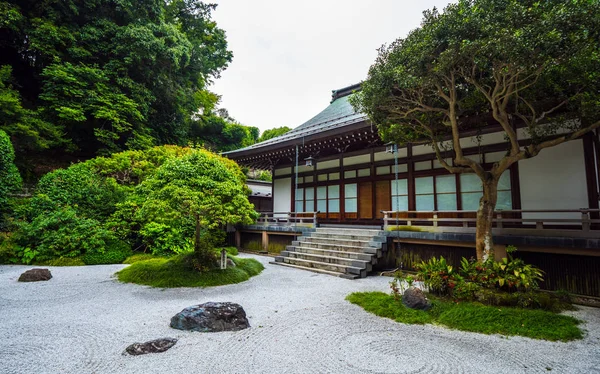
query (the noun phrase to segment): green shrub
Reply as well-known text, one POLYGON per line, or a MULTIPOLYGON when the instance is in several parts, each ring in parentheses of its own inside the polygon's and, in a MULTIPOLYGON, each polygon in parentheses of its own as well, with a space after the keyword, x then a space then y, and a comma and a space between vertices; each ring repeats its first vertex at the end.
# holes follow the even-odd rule
POLYGON ((428 262, 424 261, 416 265, 418 279, 422 281, 429 291, 438 295, 445 295, 450 294, 457 281, 456 278, 457 276, 454 272, 454 268, 448 264, 444 257, 437 258, 433 256, 428 262))
POLYGON ((76 257, 85 253, 104 252, 116 239, 113 233, 105 228, 96 220, 79 216, 75 210, 69 207, 65 207, 61 209, 49 212, 45 215, 38 215, 31 223, 20 222, 18 231, 14 233, 14 240, 23 249, 21 255, 21 262, 26 263, 33 261, 44 261, 61 257, 76 257), (28 253, 34 254, 28 257, 28 253))
POLYGON ((132 253, 131 249, 126 245, 128 244, 119 241, 109 242, 109 247, 104 251, 94 251, 87 253, 82 256, 83 261, 87 265, 116 264, 120 264, 128 258, 132 253))
POLYGON ((10 206, 9 201, 9 194, 16 192, 21 188, 22 182, 21 177, 14 163, 15 158, 14 149, 9 136, 2 130, 0 130, 0 225, 3 221, 3 214, 8 212, 10 206))
POLYGON ((70 258, 68 257, 61 257, 59 258, 53 259, 37 263, 37 265, 48 266, 85 266, 86 264, 82 259, 81 257, 70 258))
POLYGON ((136 262, 149 260, 151 259, 160 258, 160 257, 147 253, 143 253, 139 254, 135 254, 128 257, 121 263, 126 264, 132 264, 136 262))
POLYGON ((238 249, 235 247, 224 247, 222 248, 217 248, 217 253, 221 254, 220 253, 221 249, 225 249, 228 255, 233 256, 237 256, 238 254, 238 249))

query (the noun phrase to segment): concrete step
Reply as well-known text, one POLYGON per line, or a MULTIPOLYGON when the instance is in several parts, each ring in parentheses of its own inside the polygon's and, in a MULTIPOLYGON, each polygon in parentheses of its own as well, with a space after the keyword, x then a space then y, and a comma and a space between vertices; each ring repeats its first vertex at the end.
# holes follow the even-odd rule
POLYGON ((330 228, 324 227, 326 228, 317 228, 314 233, 332 234, 345 235, 370 236, 380 236, 385 235, 385 232, 381 230, 365 229, 360 229, 350 228, 352 229, 344 228, 330 228))
MULTIPOLYGON (((360 240, 340 238, 318 237, 309 237, 297 242, 300 243, 306 242, 324 244, 345 246, 361 248, 368 247, 381 248, 383 243, 374 241, 364 240, 360 240)), ((292 245, 296 245, 296 243, 292 242, 292 245)))
MULTIPOLYGON (((361 253, 373 255, 378 255, 376 256, 381 257, 382 251, 380 248, 367 246, 364 247, 350 246, 338 244, 331 244, 315 242, 302 242, 295 245, 287 247, 295 247, 293 248, 303 247, 307 247, 311 248, 327 250, 344 252, 355 253, 361 253)), ((286 249, 295 250, 286 247, 286 249)))
POLYGON ((335 276, 347 279, 355 279, 360 277, 354 274, 349 274, 330 271, 320 269, 316 268, 302 266, 290 264, 283 262, 268 262, 271 264, 283 266, 297 269, 302 270, 308 271, 335 276))
POLYGON ((324 255, 322 254, 318 254, 302 252, 291 252, 283 251, 281 255, 284 257, 308 260, 316 262, 320 262, 326 264, 333 264, 367 269, 367 273, 372 270, 371 260, 363 260, 324 255))
POLYGON ((375 235, 363 235, 355 234, 333 233, 326 233, 315 232, 311 236, 307 236, 300 240, 305 240, 308 238, 338 239, 347 240, 363 241, 374 242, 382 242, 382 243, 387 241, 387 237, 383 235, 379 236, 375 235))
POLYGON ((323 262, 291 257, 277 256, 275 259, 276 262, 283 263, 300 266, 319 269, 328 271, 333 272, 358 275, 360 277, 366 277, 367 272, 365 268, 329 263, 323 263, 323 262))
POLYGON ((340 251, 336 250, 315 248, 310 246, 287 246, 293 248, 289 248, 282 252, 295 252, 312 254, 344 258, 360 260, 368 261, 374 264, 378 261, 373 254, 359 252, 340 251))

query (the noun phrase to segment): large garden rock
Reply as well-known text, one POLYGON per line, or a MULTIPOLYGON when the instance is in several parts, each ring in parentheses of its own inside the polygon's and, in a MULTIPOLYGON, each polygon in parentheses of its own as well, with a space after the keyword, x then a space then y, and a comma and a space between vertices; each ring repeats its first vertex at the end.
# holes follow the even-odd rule
POLYGON ((175 329, 205 332, 236 331, 250 327, 244 309, 238 304, 227 302, 208 302, 203 304, 193 306, 186 308, 174 316, 171 320, 170 326, 175 329))
POLYGON ((409 287, 404 293, 402 297, 402 301, 405 306, 412 309, 425 310, 429 310, 432 306, 430 302, 425 295, 421 289, 413 287, 409 287))
POLYGON ((29 282, 46 281, 52 278, 51 272, 47 269, 35 268, 26 271, 21 274, 18 280, 20 282, 29 282))
POLYGON ((157 353, 164 352, 171 348, 177 343, 177 339, 169 338, 162 338, 142 343, 135 343, 127 347, 125 351, 131 355, 139 355, 151 353, 157 353))

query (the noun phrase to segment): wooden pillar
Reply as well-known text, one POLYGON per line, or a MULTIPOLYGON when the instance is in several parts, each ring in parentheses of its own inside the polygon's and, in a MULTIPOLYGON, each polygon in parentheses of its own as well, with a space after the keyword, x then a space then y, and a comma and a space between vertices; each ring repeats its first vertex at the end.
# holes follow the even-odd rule
POLYGON ((242 249, 241 248, 241 232, 238 230, 236 230, 235 233, 235 245, 238 250, 242 249))
POLYGON ((264 251, 268 251, 269 241, 268 235, 267 231, 263 231, 262 234, 262 247, 264 251))

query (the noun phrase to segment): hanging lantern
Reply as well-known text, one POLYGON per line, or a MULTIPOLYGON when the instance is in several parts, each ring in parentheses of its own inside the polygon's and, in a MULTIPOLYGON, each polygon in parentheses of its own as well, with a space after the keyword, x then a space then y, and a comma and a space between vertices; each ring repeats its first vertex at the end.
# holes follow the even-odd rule
POLYGON ((310 167, 316 166, 316 159, 311 156, 307 157, 309 158, 305 158, 305 166, 310 167))
POLYGON ((386 148, 386 153, 390 153, 392 154, 397 152, 397 146, 394 142, 390 142, 385 144, 386 148))

